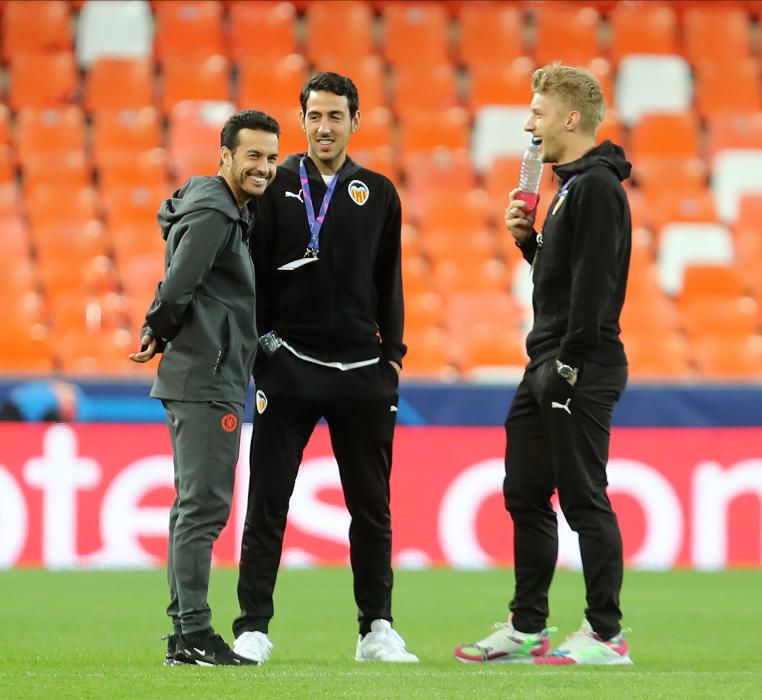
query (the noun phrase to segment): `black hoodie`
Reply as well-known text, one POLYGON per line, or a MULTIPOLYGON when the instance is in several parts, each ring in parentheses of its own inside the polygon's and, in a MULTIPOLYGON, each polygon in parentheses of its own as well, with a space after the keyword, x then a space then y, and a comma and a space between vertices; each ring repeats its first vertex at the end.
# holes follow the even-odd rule
MULTIPOLYGON (((256 272, 257 294, 257 315, 260 334, 273 330, 298 350, 319 360, 351 362, 380 357, 401 363, 405 350, 403 342, 403 304, 401 274, 401 205, 395 187, 385 175, 363 168, 348 157, 341 171, 320 234, 320 250, 318 261, 292 270, 278 270, 285 264, 304 257, 310 235, 298 170, 301 153, 288 157, 278 168, 276 177, 263 196, 254 200, 257 214, 253 231, 252 251, 256 272)), ((319 211, 327 186, 310 159, 305 158, 315 214, 319 211)))
POLYGON ((631 248, 631 222, 629 205, 621 181, 629 177, 631 166, 620 146, 606 140, 576 161, 553 167, 559 181, 559 192, 551 203, 540 237, 531 236, 521 248, 525 258, 533 264, 533 293, 534 325, 527 338, 527 350, 531 367, 553 357, 573 367, 581 367, 585 360, 608 365, 623 365, 627 362, 620 336, 619 318, 624 301, 631 248))
POLYGON ((154 398, 191 401, 207 401, 211 400, 244 402, 251 374, 257 343, 255 313, 254 272, 249 253, 248 240, 250 221, 247 207, 239 208, 224 178, 199 176, 191 178, 161 206, 158 216, 165 242, 165 279, 158 285, 155 298, 146 316, 148 332, 159 340, 159 349, 164 352, 151 393, 154 398))

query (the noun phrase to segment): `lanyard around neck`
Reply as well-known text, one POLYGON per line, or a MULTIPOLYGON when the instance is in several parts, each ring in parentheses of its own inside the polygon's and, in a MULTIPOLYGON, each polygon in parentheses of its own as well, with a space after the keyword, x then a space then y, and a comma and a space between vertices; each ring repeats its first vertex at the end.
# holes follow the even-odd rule
POLYGON ((331 200, 338 180, 341 169, 336 174, 328 186, 320 207, 317 217, 315 215, 305 163, 305 155, 300 158, 299 171, 300 181, 303 193, 304 201, 310 232, 310 240, 307 249, 306 256, 317 257, 319 250, 319 235, 331 200))

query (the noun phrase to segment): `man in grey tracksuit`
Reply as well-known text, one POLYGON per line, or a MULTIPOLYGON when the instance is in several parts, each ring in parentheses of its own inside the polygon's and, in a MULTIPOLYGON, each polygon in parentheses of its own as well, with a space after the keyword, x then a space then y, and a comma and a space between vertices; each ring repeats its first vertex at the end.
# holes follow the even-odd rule
POLYGON ((254 274, 249 248, 250 215, 246 206, 251 197, 261 195, 274 177, 278 152, 279 125, 264 113, 248 110, 232 116, 221 130, 221 168, 216 176, 193 177, 162 204, 158 217, 166 244, 165 276, 146 315, 140 351, 129 356, 136 362, 145 362, 161 351, 162 357, 150 395, 164 402, 173 449, 176 497, 170 512, 168 566, 170 601, 167 611, 174 624, 167 651, 167 663, 194 663, 200 665, 246 665, 252 662, 236 655, 213 629, 207 597, 213 545, 230 514, 239 444, 241 419, 257 346, 254 274))

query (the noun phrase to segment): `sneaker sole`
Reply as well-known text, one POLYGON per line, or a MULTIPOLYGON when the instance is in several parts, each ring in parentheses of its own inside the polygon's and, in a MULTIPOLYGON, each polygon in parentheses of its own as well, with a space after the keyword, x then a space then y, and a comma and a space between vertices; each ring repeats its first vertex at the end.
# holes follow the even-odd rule
POLYGON ((551 657, 540 657, 534 662, 538 665, 558 666, 583 665, 595 666, 624 665, 634 665, 634 662, 628 657, 623 657, 619 659, 612 659, 590 660, 577 661, 563 657, 556 660, 551 657))
POLYGON ((526 657, 500 657, 492 659, 481 659, 461 657, 454 653, 454 658, 461 663, 470 664, 530 664, 534 663, 536 657, 524 658, 526 657))

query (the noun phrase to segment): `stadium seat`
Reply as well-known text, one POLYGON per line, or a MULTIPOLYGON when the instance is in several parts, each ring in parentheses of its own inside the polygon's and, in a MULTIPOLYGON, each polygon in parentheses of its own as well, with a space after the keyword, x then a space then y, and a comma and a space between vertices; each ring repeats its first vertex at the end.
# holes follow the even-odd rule
POLYGON ((491 230, 487 229, 476 231, 472 229, 460 230, 456 228, 442 228, 424 223, 419 231, 421 249, 428 258, 435 265, 443 261, 460 262, 466 265, 470 265, 500 257, 496 239, 493 235, 491 230))
POLYGON ((441 192, 451 192, 455 197, 477 186, 476 175, 467 149, 453 150, 438 148, 430 151, 416 152, 404 159, 404 170, 407 190, 412 197, 416 198, 434 190, 441 192))
POLYGON ((689 111, 684 113, 646 113, 633 125, 630 135, 630 154, 636 163, 644 158, 655 157, 695 158, 699 156, 700 139, 698 118, 695 113, 689 111))
POLYGON ((473 65, 469 71, 469 85, 467 102, 472 113, 476 114, 481 108, 491 105, 514 105, 524 110, 525 119, 529 112, 529 105, 532 99, 531 82, 531 77, 534 70, 534 63, 528 57, 519 57, 504 64, 486 63, 473 65))
POLYGON ((494 3, 484 4, 466 3, 459 14, 460 38, 457 48, 459 62, 467 67, 470 71, 488 66, 499 67, 509 64, 515 59, 525 54, 523 35, 523 19, 521 10, 517 7, 494 3))
POLYGON ((108 251, 109 242, 106 236, 102 222, 96 219, 86 221, 52 222, 29 230, 29 237, 36 250, 36 258, 38 263, 46 263, 66 265, 71 265, 76 268, 81 267, 84 262, 100 255, 105 255, 108 251))
POLYGON ((677 22, 674 11, 670 8, 659 3, 629 2, 619 2, 609 14, 610 38, 610 57, 617 64, 632 54, 656 54, 667 55, 680 53, 677 41, 677 22))
POLYGON ((156 219, 158 210, 163 200, 170 194, 164 184, 151 187, 142 186, 134 187, 116 188, 102 193, 102 202, 105 212, 105 216, 110 229, 124 225, 132 224, 136 225, 157 226, 156 219))
POLYGON ((716 208, 711 194, 708 190, 700 191, 688 191, 682 192, 678 190, 673 193, 669 191, 649 197, 643 197, 642 201, 643 211, 639 213, 642 218, 638 223, 647 227, 659 237, 663 228, 670 223, 683 223, 694 222, 700 224, 717 222, 716 208))
POLYGON ((403 371, 405 377, 424 376, 440 380, 452 380, 456 378, 457 374, 451 355, 451 350, 447 335, 444 330, 437 328, 430 328, 420 331, 406 331, 403 340, 409 348, 403 360, 403 371))
POLYGON ((510 274, 503 261, 492 258, 487 260, 479 259, 472 261, 447 259, 433 261, 434 289, 443 294, 458 292, 505 291, 509 289, 510 274))
POLYGON ((86 110, 91 113, 106 110, 139 109, 143 107, 155 106, 154 81, 153 66, 150 59, 141 58, 137 59, 102 57, 93 61, 86 75, 85 82, 84 105, 86 110))
POLYGON ((390 110, 385 107, 378 107, 365 110, 361 110, 360 128, 351 136, 351 148, 353 152, 370 150, 391 147, 394 139, 394 119, 390 110))
POLYGON ((20 217, 2 217, 0 220, 0 229, 4 233, 0 237, 0 259, 8 261, 12 264, 19 260, 25 260, 29 259, 30 253, 30 239, 26 227, 20 217))
POLYGON ((411 332, 415 333, 442 326, 445 319, 445 305, 441 295, 433 291, 426 291, 418 294, 405 294, 405 325, 406 333, 411 332))
POLYGON ((633 158, 634 165, 632 175, 639 189, 648 200, 653 200, 666 195, 671 195, 675 198, 691 195, 701 194, 707 191, 708 181, 706 164, 702 159, 695 156, 683 156, 666 153, 662 156, 654 155, 633 158))
MULTIPOLYGON (((654 339, 671 334, 678 331, 680 327, 680 316, 673 302, 663 294, 657 285, 648 288, 638 283, 631 287, 628 280, 628 289, 620 320, 623 337, 627 339, 633 337, 654 339)), ((649 281, 655 274, 655 270, 653 275, 648 275, 649 281)))
POLYGON ((697 368, 702 378, 718 380, 747 380, 751 379, 757 381, 762 377, 762 338, 758 335, 730 335, 726 336, 718 335, 695 339, 691 344, 697 368))
POLYGON ((515 333, 519 331, 523 315, 523 311, 519 303, 506 290, 499 291, 453 292, 446 295, 446 306, 445 325, 454 336, 460 335, 467 336, 471 329, 477 326, 490 327, 506 332, 515 333))
POLYGON ((299 96, 303 85, 308 75, 308 64, 300 54, 291 54, 283 58, 264 61, 260 60, 250 60, 239 66, 237 102, 239 109, 259 109, 277 118, 278 114, 286 110, 299 111, 299 96))
POLYGON ((77 291, 95 295, 111 293, 116 291, 118 282, 113 262, 106 256, 97 256, 86 260, 70 260, 63 264, 59 260, 47 258, 38 261, 38 270, 41 282, 46 294, 49 299, 55 298, 59 295, 77 291))
POLYGON ((291 2, 279 2, 259 1, 257 2, 229 2, 228 14, 230 57, 240 67, 250 61, 260 62, 266 59, 274 61, 296 52, 298 48, 296 42, 296 10, 291 2), (261 42, 252 37, 267 37, 261 42))
POLYGON ((15 329, 33 326, 39 324, 46 324, 48 319, 48 312, 44 297, 40 292, 31 290, 17 293, 0 293, 0 306, 3 310, 3 326, 15 329))
POLYGON ((630 55, 623 58, 619 65, 615 88, 615 105, 621 121, 627 126, 633 126, 642 116, 651 112, 672 113, 685 113, 691 109, 693 83, 689 65, 682 56, 672 55, 655 56, 649 55, 630 55), (659 75, 659 80, 653 80, 654 75, 659 75))
POLYGON ((145 151, 113 151, 108 154, 104 154, 98 166, 98 183, 101 193, 117 188, 136 187, 142 186, 151 187, 165 187, 170 190, 169 161, 167 152, 163 149, 158 148, 145 151))
POLYGON ((760 229, 757 225, 746 225, 742 226, 737 224, 733 232, 734 242, 736 247, 737 257, 736 267, 742 277, 747 288, 751 290, 760 305, 762 305, 762 277, 759 272, 762 268, 762 236, 759 235, 760 229))
POLYGON ((11 113, 7 105, 0 103, 0 144, 11 144, 11 113))
POLYGON ((10 86, 8 92, 8 105, 15 111, 28 107, 62 107, 77 100, 79 88, 79 81, 77 69, 73 54, 66 52, 54 53, 19 53, 12 57, 10 65, 10 86))
POLYGON ((414 200, 413 218, 420 222, 425 222, 428 227, 464 231, 480 230, 488 227, 486 192, 477 189, 464 192, 458 197, 447 191, 429 190, 421 193, 419 197, 414 200))
POLYGON ((520 107, 514 106, 500 106, 494 105, 480 108, 476 115, 472 143, 472 155, 475 167, 482 172, 487 171, 496 157, 507 156, 521 157, 530 143, 531 135, 523 129, 529 115, 528 105, 520 107))
MULTIPOLYGON (((386 176, 396 185, 399 191, 401 179, 399 158, 394 148, 390 146, 378 147, 369 149, 355 150, 354 146, 356 134, 352 142, 352 147, 349 153, 353 160, 362 166, 380 173, 386 176)), ((304 144, 299 147, 294 149, 286 150, 281 145, 281 153, 289 153, 295 151, 304 151, 304 144)), ((403 220, 407 213, 403 207, 403 220)))
POLYGON ((400 143, 401 151, 407 155, 417 151, 429 151, 438 147, 454 150, 468 148, 470 138, 469 119, 467 111, 461 107, 452 107, 438 112, 434 115, 427 111, 411 111, 406 113, 404 121, 400 125, 400 143))
MULTIPOLYGON (((386 107, 388 103, 384 62, 378 55, 369 55, 362 58, 351 61, 345 58, 337 58, 330 56, 323 56, 314 66, 315 71, 331 71, 350 76, 357 88, 360 100, 360 111, 363 116, 369 111, 379 107, 386 107)), ((295 97, 291 94, 291 105, 295 97)))
POLYGON ((122 278, 124 270, 130 261, 139 256, 159 254, 163 255, 165 248, 165 242, 161 236, 158 221, 152 224, 144 223, 129 223, 108 227, 108 234, 118 275, 122 278))
POLYGON ((406 296, 422 294, 431 291, 435 291, 430 267, 426 260, 422 257, 411 257, 403 260, 402 272, 403 288, 406 296))
POLYGON ((0 33, 0 44, 3 62, 11 62, 18 54, 53 52, 57 51, 70 52, 72 48, 72 39, 70 25, 71 20, 69 3, 64 0, 39 0, 35 2, 17 0, 4 3, 2 10, 2 29, 0 33))
POLYGON ((93 122, 92 133, 93 157, 98 167, 115 152, 133 155, 162 147, 163 141, 161 120, 156 109, 152 107, 145 107, 138 110, 101 111, 95 114, 93 122))
POLYGON ((91 184, 92 178, 92 165, 83 150, 70 150, 52 153, 46 152, 32 152, 25 155, 21 161, 21 169, 23 189, 26 194, 41 185, 47 185, 56 186, 63 181, 67 187, 83 188, 91 184), (55 167, 51 167, 51 157, 55 157, 55 167))
POLYGON ((404 64, 396 68, 394 72, 392 104, 395 114, 404 122, 408 112, 427 111, 433 114, 459 104, 459 99, 455 69, 448 62, 436 66, 409 64, 404 64))
POLYGON ((69 187, 65 184, 57 183, 53 185, 41 185, 26 194, 26 210, 30 228, 34 230, 53 224, 67 222, 80 222, 84 225, 88 221, 99 217, 98 197, 94 187, 88 186, 83 188, 75 186, 69 187))
POLYGON ((677 381, 690 379, 695 374, 691 364, 689 344, 683 335, 676 332, 659 335, 656 343, 653 336, 626 335, 623 331, 623 341, 628 361, 628 371, 630 379, 654 381, 677 381))
MULTIPOLYGON (((168 59, 194 59, 194 67, 198 67, 201 59, 206 59, 212 56, 227 56, 227 47, 223 27, 223 7, 221 3, 210 0, 154 0, 153 7, 156 24, 154 39, 154 57, 162 64, 168 59)), ((253 34, 252 41, 258 43, 253 34)))
POLYGON ((373 52, 373 13, 368 4, 363 2, 339 2, 328 0, 319 0, 308 4, 305 14, 305 55, 312 63, 316 63, 326 56, 357 63, 373 52), (336 32, 341 31, 341 41, 336 40, 336 32))
POLYGON ((56 334, 61 334, 71 330, 81 332, 88 331, 115 330, 128 327, 128 305, 125 297, 117 293, 95 296, 72 290, 57 295, 50 300, 52 327, 56 334))
POLYGON ((444 8, 436 3, 392 3, 383 9, 384 36, 382 50, 385 60, 396 68, 401 66, 422 65, 435 66, 449 62, 448 29, 449 20, 444 8))
POLYGON ((21 215, 21 198, 18 185, 14 182, 9 182, 4 184, 0 184, 0 219, 4 220, 11 219, 18 219, 21 215))
POLYGON ((470 379, 491 378, 497 375, 496 370, 502 367, 504 376, 520 376, 521 372, 528 361, 523 333, 516 330, 502 328, 492 325, 477 324, 469 326, 464 333, 462 328, 455 335, 451 334, 452 342, 457 349, 456 354, 459 371, 470 379), (504 370, 513 369, 512 373, 506 375, 504 370))
POLYGON ((14 142, 17 152, 25 155, 54 153, 85 150, 85 118, 82 110, 74 106, 58 108, 24 108, 17 113, 15 138, 14 142))
POLYGON ((660 233, 658 256, 657 261, 661 286, 665 293, 675 296, 681 293, 685 268, 691 265, 702 264, 713 264, 717 265, 734 264, 734 253, 732 237, 727 228, 719 224, 683 223, 675 223, 664 226, 660 233))
POLYGON ((133 256, 119 266, 119 277, 123 291, 130 304, 138 304, 144 314, 153 298, 158 282, 163 278, 164 268, 164 253, 155 253, 133 256))
POLYGON ((134 351, 135 340, 132 334, 124 329, 85 332, 79 331, 69 331, 56 338, 57 356, 62 371, 66 373, 85 376, 100 375, 127 375, 139 372, 137 365, 128 359, 129 353, 134 351))
POLYGON ((204 155, 216 164, 219 160, 220 144, 220 132, 225 122, 236 111, 232 102, 220 101, 186 100, 177 103, 169 116, 168 151, 172 163, 175 163, 184 153, 199 153, 204 155))
POLYGON ((532 6, 536 36, 533 49, 533 53, 536 63, 541 66, 559 60, 569 65, 585 65, 602 53, 599 47, 599 14, 594 8, 584 5, 576 5, 572 3, 552 2, 543 2, 532 6))
POLYGON ((696 264, 685 267, 682 290, 678 299, 678 304, 715 300, 735 300, 748 294, 743 278, 735 265, 714 265, 696 264))
POLYGON ((711 188, 720 220, 726 223, 733 223, 736 219, 738 214, 740 198, 745 194, 756 193, 762 193, 762 147, 753 150, 731 149, 721 151, 716 154, 712 166, 711 188))
POLYGON ((712 114, 707 120, 706 154, 708 159, 713 160, 719 151, 729 149, 757 149, 762 143, 762 112, 722 112, 712 114))
POLYGON ((153 52, 153 16, 149 2, 142 0, 111 0, 107 2, 88 0, 82 4, 78 17, 76 35, 76 53, 79 66, 87 71, 98 59, 116 59, 141 61, 150 59, 153 52))
POLYGON ((30 258, 27 256, 23 258, 15 258, 13 265, 8 266, 3 275, 0 275, 0 296, 22 295, 31 291, 39 291, 40 282, 37 268, 30 258))
POLYGON ((41 324, 29 324, 11 329, 7 327, 4 330, 8 337, 13 337, 13 342, 0 342, 0 365, 6 373, 18 372, 51 373, 54 368, 54 358, 53 349, 45 326, 41 324))
POLYGON ((165 115, 170 115, 175 105, 182 101, 225 101, 230 99, 231 93, 230 79, 231 81, 230 64, 223 56, 215 55, 207 57, 192 55, 184 56, 170 55, 162 63, 163 77, 163 86, 161 98, 161 104, 165 115))
POLYGON ((596 143, 599 144, 606 140, 610 140, 614 143, 623 147, 629 158, 629 143, 626 139, 624 131, 615 108, 607 107, 606 112, 596 134, 596 143))
POLYGON ((762 91, 760 73, 760 66, 757 58, 747 57, 740 59, 717 61, 703 60, 696 64, 696 90, 695 103, 698 113, 705 119, 709 119, 715 114, 726 112, 758 112, 762 110, 762 91))
POLYGON ((750 55, 750 23, 745 10, 731 2, 723 5, 703 6, 697 4, 685 10, 682 19, 683 38, 685 55, 691 64, 696 65, 701 61, 710 60, 732 61, 736 64, 750 55))
POLYGON ((0 146, 0 185, 11 183, 15 183, 16 179, 16 168, 15 157, 12 147, 4 144, 0 146))
POLYGON ((682 325, 691 340, 700 339, 709 336, 746 336, 753 335, 757 330, 758 306, 756 301, 750 297, 728 298, 689 298, 683 301, 681 296, 679 303, 682 325))

